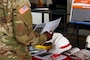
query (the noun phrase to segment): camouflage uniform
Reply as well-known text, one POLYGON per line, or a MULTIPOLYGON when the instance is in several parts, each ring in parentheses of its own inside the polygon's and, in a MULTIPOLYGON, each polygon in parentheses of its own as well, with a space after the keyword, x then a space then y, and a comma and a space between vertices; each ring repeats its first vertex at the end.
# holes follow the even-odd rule
POLYGON ((0 60, 30 60, 31 58, 30 52, 28 48, 29 45, 43 44, 47 39, 46 35, 44 34, 39 34, 33 31, 32 26, 32 18, 30 10, 31 10, 30 8, 30 4, 28 0, 0 0, 0 60))

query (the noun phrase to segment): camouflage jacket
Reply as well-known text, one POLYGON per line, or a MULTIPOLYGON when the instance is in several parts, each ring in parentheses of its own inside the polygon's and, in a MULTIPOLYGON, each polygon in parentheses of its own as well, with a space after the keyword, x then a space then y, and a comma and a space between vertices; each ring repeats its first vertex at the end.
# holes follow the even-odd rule
POLYGON ((44 34, 39 34, 33 31, 32 24, 32 18, 31 13, 30 4, 29 0, 0 0, 0 60, 30 60, 31 58, 30 52, 28 48, 28 46, 33 45, 39 44, 43 44, 47 39, 46 35, 44 34))

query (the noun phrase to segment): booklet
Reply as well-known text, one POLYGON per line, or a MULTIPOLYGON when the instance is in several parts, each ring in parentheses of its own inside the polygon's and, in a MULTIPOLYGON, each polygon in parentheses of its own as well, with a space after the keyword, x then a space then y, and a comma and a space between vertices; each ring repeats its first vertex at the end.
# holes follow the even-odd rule
POLYGON ((42 34, 43 33, 47 31, 48 32, 52 31, 53 32, 58 26, 61 20, 61 17, 57 19, 46 23, 39 24, 38 23, 34 29, 34 31, 35 31, 42 34))

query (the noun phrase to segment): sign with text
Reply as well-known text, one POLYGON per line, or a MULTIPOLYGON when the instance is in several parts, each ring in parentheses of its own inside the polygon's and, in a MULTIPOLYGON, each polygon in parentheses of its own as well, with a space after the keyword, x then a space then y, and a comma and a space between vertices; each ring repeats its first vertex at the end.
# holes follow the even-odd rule
POLYGON ((76 22, 82 22, 89 23, 90 25, 90 0, 73 0, 72 3, 71 8, 70 21, 71 23, 71 21, 76 22))

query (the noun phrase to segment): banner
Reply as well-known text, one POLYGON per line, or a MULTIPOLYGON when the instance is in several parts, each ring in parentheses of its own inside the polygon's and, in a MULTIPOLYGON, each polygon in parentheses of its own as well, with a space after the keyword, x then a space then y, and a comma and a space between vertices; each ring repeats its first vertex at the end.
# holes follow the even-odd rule
POLYGON ((71 21, 76 22, 86 22, 90 23, 90 0, 73 0, 72 3, 71 8, 70 19, 70 23, 71 21))

